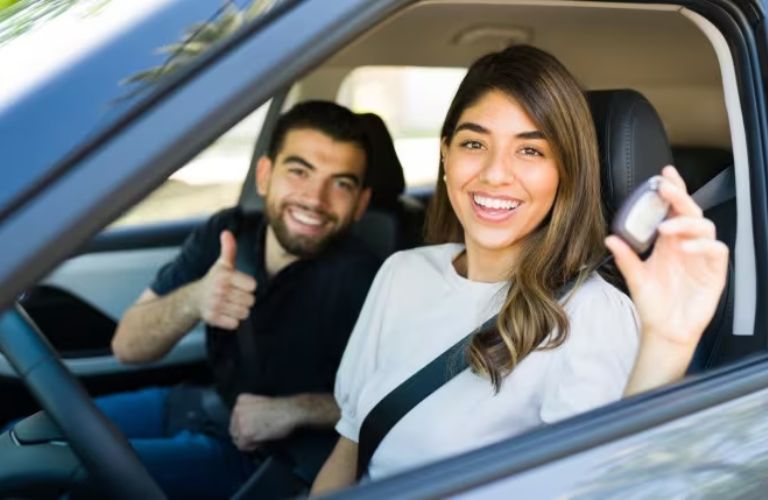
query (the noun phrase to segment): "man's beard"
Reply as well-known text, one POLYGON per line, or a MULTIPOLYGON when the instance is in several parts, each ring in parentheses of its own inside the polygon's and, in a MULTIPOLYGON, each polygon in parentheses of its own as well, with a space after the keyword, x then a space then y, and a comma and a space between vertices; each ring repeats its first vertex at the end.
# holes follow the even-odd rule
POLYGON ((310 209, 303 205, 293 204, 304 210, 314 211, 334 227, 328 233, 317 236, 309 236, 292 233, 283 219, 290 216, 285 212, 292 204, 284 204, 278 208, 272 204, 266 203, 266 213, 267 219, 279 243, 287 253, 302 258, 315 257, 343 232, 346 226, 338 226, 338 218, 325 212, 310 209))

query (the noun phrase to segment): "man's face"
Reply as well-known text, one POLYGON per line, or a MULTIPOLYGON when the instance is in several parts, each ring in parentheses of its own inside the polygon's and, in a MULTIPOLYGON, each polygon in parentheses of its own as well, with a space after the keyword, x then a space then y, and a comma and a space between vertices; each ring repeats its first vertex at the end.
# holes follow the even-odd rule
POLYGON ((319 131, 307 128, 289 130, 284 138, 282 147, 273 161, 266 157, 261 158, 257 167, 257 185, 259 193, 265 198, 266 215, 278 241, 287 252, 299 257, 313 256, 363 215, 370 198, 370 189, 362 186, 366 165, 365 151, 355 143, 338 141, 319 131))

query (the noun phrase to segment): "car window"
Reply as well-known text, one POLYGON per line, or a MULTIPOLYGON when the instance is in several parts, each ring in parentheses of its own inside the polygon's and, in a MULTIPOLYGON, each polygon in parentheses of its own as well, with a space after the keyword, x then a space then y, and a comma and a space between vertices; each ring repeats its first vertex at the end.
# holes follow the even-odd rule
POLYGON ((0 189, 0 211, 13 209, 30 191, 42 185, 53 169, 65 169, 82 152, 86 152, 100 135, 138 114, 167 88, 193 70, 201 55, 220 45, 245 24, 259 21, 281 0, 196 1, 170 0, 60 0, 47 2, 20 1, 0 11, 0 67, 20 69, 4 73, 0 87, 0 115, 2 123, 15 125, 0 129, 0 148, 3 152, 3 167, 9 174, 0 189))
POLYGON ((439 68, 408 66, 370 66, 356 68, 343 81, 337 98, 338 102, 358 112, 374 112, 384 119, 393 137, 398 155, 403 167, 407 188, 431 187, 435 183, 439 158, 439 135, 443 119, 460 82, 466 72, 466 68, 439 68))
POLYGON ((251 162, 255 141, 261 130, 270 101, 268 101, 224 134, 210 146, 176 172, 161 186, 113 223, 112 226, 132 226, 158 222, 164 222, 206 216, 219 210, 236 204, 245 178, 251 162))

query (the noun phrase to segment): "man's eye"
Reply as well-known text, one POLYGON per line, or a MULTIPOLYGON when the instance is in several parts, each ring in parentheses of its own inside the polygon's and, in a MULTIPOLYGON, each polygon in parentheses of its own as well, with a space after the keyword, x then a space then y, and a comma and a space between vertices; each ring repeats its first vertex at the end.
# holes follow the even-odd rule
POLYGON ((299 177, 306 177, 307 173, 306 169, 298 168, 299 167, 295 168, 289 168, 288 172, 293 175, 299 177))
POLYGON ((337 180, 336 182, 336 186, 346 191, 351 192, 354 190, 355 186, 352 182, 344 180, 337 180))
POLYGON ((462 142, 461 141, 460 145, 462 148, 474 150, 477 149, 481 149, 483 146, 481 142, 473 140, 466 140, 462 142))

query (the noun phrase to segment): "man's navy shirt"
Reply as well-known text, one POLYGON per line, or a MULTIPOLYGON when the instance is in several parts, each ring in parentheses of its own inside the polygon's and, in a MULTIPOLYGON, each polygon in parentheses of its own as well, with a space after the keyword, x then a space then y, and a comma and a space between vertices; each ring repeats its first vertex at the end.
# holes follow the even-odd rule
POLYGON ((251 251, 257 285, 255 303, 251 310, 252 337, 248 340, 251 353, 243 353, 237 336, 246 332, 225 331, 206 325, 208 354, 217 387, 224 401, 231 407, 238 394, 243 392, 268 396, 283 396, 306 392, 332 392, 335 374, 348 339, 380 263, 379 259, 360 240, 349 234, 336 239, 315 257, 294 262, 270 278, 266 271, 264 257, 266 222, 261 214, 244 216, 238 208, 221 211, 187 238, 177 258, 160 269, 150 288, 157 294, 164 295, 205 275, 220 256, 219 234, 226 229, 255 231, 253 248, 237 248, 238 252, 251 251))

